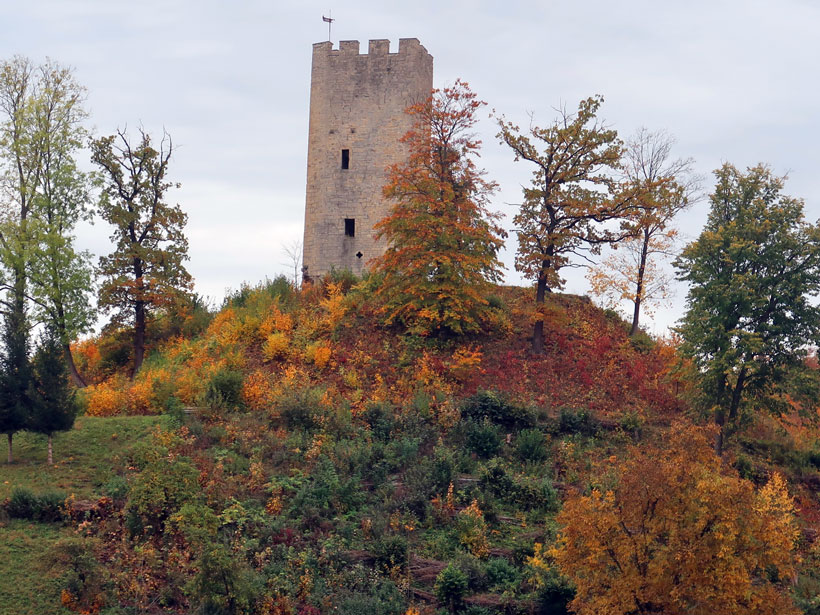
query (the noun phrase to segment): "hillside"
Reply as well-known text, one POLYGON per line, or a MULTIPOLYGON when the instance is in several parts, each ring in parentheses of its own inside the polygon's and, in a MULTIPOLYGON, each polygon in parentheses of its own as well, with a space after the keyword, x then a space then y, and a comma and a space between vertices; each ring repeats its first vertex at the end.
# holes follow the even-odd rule
MULTIPOLYGON (((685 372, 671 342, 628 337, 626 323, 581 297, 554 294, 546 304, 546 356, 531 356, 527 336, 533 314, 531 290, 500 286, 490 301, 498 312, 494 332, 469 338, 427 339, 380 326, 368 285, 340 276, 298 292, 282 278, 235 292, 215 315, 196 305, 152 323, 153 348, 135 382, 126 379, 127 338, 112 330, 77 347, 79 368, 92 384, 82 392, 87 414, 70 433, 55 438, 58 466, 42 474, 31 470, 43 457, 31 438, 18 438, 19 463, 3 471, 0 499, 22 486, 39 495, 56 488, 89 504, 64 506, 58 522, 10 520, 2 530, 11 549, 26 534, 41 545, 25 548, 31 561, 48 556, 47 543, 62 535, 74 541, 41 593, 77 612, 327 613, 432 613, 438 608, 473 613, 563 613, 574 590, 541 549, 556 542, 558 513, 570 497, 616 486, 621 468, 643 450, 664 450, 670 435, 704 421, 692 408, 685 372), (67 574, 73 567, 84 571, 81 578, 67 574)), ((815 427, 796 416, 756 416, 734 440, 718 465, 730 480, 748 479, 761 489, 775 470, 785 475, 799 512, 801 565, 790 590, 805 613, 817 613, 816 547, 820 454, 815 427)), ((0 581, 0 595, 19 596, 1 585, 20 584, 17 576, 0 581)))

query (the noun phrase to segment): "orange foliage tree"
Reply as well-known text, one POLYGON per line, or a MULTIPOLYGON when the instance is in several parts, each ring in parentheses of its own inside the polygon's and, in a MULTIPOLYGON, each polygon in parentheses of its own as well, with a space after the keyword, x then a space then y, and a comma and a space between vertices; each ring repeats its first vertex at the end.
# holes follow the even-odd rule
POLYGON ((501 281, 501 273, 497 253, 506 234, 497 223, 498 215, 487 210, 488 198, 497 185, 483 179, 473 160, 481 144, 470 131, 476 122, 475 113, 483 104, 464 82, 457 81, 452 87, 434 91, 427 101, 408 107, 407 112, 415 118, 414 126, 401 140, 409 147, 410 155, 406 163, 391 166, 384 195, 395 202, 390 214, 376 225, 377 236, 388 239, 389 248, 374 264, 374 270, 384 275, 377 293, 384 302, 384 312, 388 323, 398 322, 421 334, 458 334, 479 330, 491 321, 492 311, 486 297, 489 283, 501 281))
POLYGON ((643 212, 637 187, 620 181, 617 175, 622 165, 623 145, 615 130, 610 129, 596 117, 603 98, 597 96, 581 101, 577 112, 573 114, 562 109, 557 120, 544 129, 532 125, 524 132, 516 125, 500 117, 498 138, 513 150, 516 161, 523 160, 533 163, 532 186, 524 189, 524 200, 514 220, 519 243, 515 267, 526 277, 536 282, 536 305, 539 311, 534 324, 532 348, 535 353, 544 353, 544 305, 547 292, 563 287, 564 281, 559 272, 564 267, 578 265, 570 260, 575 255, 588 260, 587 253, 599 253, 602 245, 614 243, 636 234, 636 229, 629 223, 643 212), (622 221, 620 229, 604 224, 614 220, 622 221))
POLYGON ((561 571, 575 583, 578 592, 569 606, 580 615, 601 614, 759 614, 783 615, 797 612, 785 587, 794 574, 795 558, 792 551, 798 532, 791 499, 781 476, 774 474, 766 486, 756 491, 752 483, 721 471, 721 463, 703 432, 694 428, 675 427, 669 445, 663 449, 648 447, 634 452, 622 468, 617 489, 570 497, 558 517, 561 529, 557 545, 551 551, 561 571))

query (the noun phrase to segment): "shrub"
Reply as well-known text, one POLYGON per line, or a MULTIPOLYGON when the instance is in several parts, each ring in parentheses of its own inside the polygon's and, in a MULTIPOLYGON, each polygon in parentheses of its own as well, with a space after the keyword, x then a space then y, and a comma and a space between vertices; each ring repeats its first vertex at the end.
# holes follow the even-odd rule
POLYGON ((362 417, 370 428, 374 439, 385 442, 389 440, 391 432, 395 424, 393 409, 387 403, 369 402, 366 407, 362 417))
POLYGON ((278 415, 285 423, 286 427, 290 430, 300 429, 308 431, 318 428, 323 411, 321 404, 322 390, 317 388, 302 389, 285 395, 279 399, 276 409, 278 415))
POLYGON ((385 572, 390 572, 397 569, 404 570, 409 562, 408 540, 403 536, 399 535, 390 535, 384 536, 376 541, 373 547, 373 551, 376 562, 385 572))
POLYGON ((466 443, 468 449, 482 459, 487 459, 496 456, 500 449, 503 441, 502 436, 498 427, 491 423, 489 419, 485 418, 481 422, 471 421, 467 421, 466 426, 466 443))
POLYGON ((481 391, 463 401, 461 412, 463 418, 477 420, 487 419, 493 423, 508 428, 517 428, 531 426, 535 424, 535 416, 531 409, 513 404, 501 393, 490 391, 481 391))
POLYGON ((456 523, 456 527, 459 537, 459 542, 463 546, 474 556, 480 558, 486 557, 489 553, 489 545, 487 537, 487 528, 483 513, 479 507, 477 500, 474 499, 468 507, 458 513, 456 523))
POLYGON ((490 587, 496 591, 502 591, 513 589, 520 583, 520 576, 518 571, 514 565, 504 558, 492 558, 487 561, 486 568, 487 581, 490 587))
POLYGON ((487 575, 483 561, 471 554, 467 553, 458 553, 452 560, 459 569, 466 575, 468 584, 468 591, 473 592, 480 592, 486 590, 488 586, 488 582, 487 575))
POLYGON ((199 491, 198 479, 200 473, 188 458, 171 456, 158 456, 150 460, 135 477, 129 489, 126 510, 126 523, 131 535, 150 534, 162 534, 165 522, 186 503, 194 498, 199 491))
POLYGON ((73 537, 60 540, 52 547, 51 554, 58 568, 68 571, 59 579, 62 589, 61 603, 73 611, 80 613, 97 613, 101 607, 105 607, 113 596, 113 584, 106 566, 101 565, 94 552, 95 541, 86 537, 73 537))
POLYGON ((517 457, 523 461, 527 461, 538 462, 546 460, 548 456, 547 443, 544 435, 539 429, 525 429, 520 432, 516 438, 515 450, 517 457))
POLYGON ((103 493, 114 501, 121 502, 126 499, 128 492, 128 484, 125 478, 116 474, 110 478, 103 487, 103 493))
POLYGON ((448 608, 451 613, 455 613, 464 606, 464 597, 468 588, 468 579, 465 573, 452 563, 451 563, 440 572, 435 581, 434 592, 437 599, 448 608))
POLYGON ((308 345, 305 351, 305 360, 313 364, 320 370, 327 366, 331 356, 331 349, 326 345, 321 342, 315 342, 309 345, 308 345))
POLYGON ((242 400, 245 406, 253 410, 261 410, 269 407, 271 403, 272 393, 272 389, 267 375, 259 369, 251 373, 245 380, 242 385, 242 400))
POLYGON ((211 408, 216 409, 236 410, 243 406, 242 395, 243 375, 240 371, 223 368, 218 370, 212 375, 205 393, 205 401, 211 408))
POLYGON ((121 413, 128 407, 128 395, 121 385, 113 379, 104 382, 96 385, 90 385, 84 389, 84 393, 86 401, 86 413, 91 416, 113 416, 121 413))
POLYGON ((366 593, 358 592, 342 597, 339 601, 339 615, 400 615, 411 612, 405 610, 406 603, 402 593, 391 580, 385 580, 374 587, 368 587, 366 593))
POLYGON ((635 333, 629 340, 634 350, 641 354, 648 354, 655 348, 656 342, 645 332, 641 330, 635 333))
POLYGON ((494 496, 502 500, 511 501, 515 498, 516 492, 516 485, 514 480, 509 475, 504 464, 499 460, 493 460, 488 462, 481 475, 480 480, 481 487, 494 496))
POLYGON ((8 517, 43 522, 52 522, 61 520, 63 516, 63 508, 66 495, 59 492, 51 491, 36 495, 27 489, 18 487, 13 490, 9 499, 5 505, 6 512, 8 517))
POLYGON ((342 293, 346 293, 354 286, 360 282, 360 278, 348 268, 337 268, 332 265, 331 270, 327 275, 325 282, 329 282, 337 285, 342 293))
POLYGON ((558 432, 564 434, 578 434, 590 436, 595 434, 599 430, 600 424, 587 410, 581 409, 576 411, 568 408, 562 408, 559 415, 558 424, 558 432))
POLYGON ((263 356, 266 361, 274 361, 284 359, 288 356, 290 345, 290 340, 288 334, 283 332, 274 332, 267 336, 262 347, 262 352, 263 356))
POLYGON ((640 437, 643 429, 644 419, 638 411, 632 410, 622 414, 619 420, 619 427, 625 432, 636 438, 640 437))

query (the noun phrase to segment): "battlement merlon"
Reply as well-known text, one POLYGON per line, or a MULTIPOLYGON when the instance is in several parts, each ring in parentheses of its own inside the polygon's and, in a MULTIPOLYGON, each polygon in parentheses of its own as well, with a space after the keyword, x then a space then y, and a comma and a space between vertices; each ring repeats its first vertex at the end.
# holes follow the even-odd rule
POLYGON ((372 39, 368 41, 368 54, 360 54, 360 43, 356 40, 351 40, 339 41, 339 48, 334 50, 332 42, 328 41, 321 42, 313 44, 313 55, 367 55, 374 56, 389 55, 429 54, 426 49, 417 38, 400 38, 399 44, 398 54, 394 54, 389 53, 390 43, 388 39, 372 39))

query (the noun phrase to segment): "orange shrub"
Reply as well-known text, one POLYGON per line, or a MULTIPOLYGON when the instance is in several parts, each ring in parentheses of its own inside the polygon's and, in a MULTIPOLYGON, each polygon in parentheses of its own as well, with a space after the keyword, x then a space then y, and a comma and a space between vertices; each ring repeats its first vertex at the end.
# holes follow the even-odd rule
POLYGON ((257 370, 246 377, 242 386, 242 398, 245 404, 252 410, 260 410, 269 407, 272 401, 272 389, 268 377, 264 372, 257 370))
POLYGON ((286 333, 292 330, 294 325, 292 315, 281 312, 278 306, 274 303, 271 307, 271 311, 267 318, 259 325, 259 336, 264 339, 273 333, 279 332, 286 333))
POLYGON ((343 319, 346 312, 345 299, 340 283, 329 283, 327 287, 328 296, 321 300, 320 305, 325 313, 322 319, 323 324, 331 329, 335 328, 343 319))
POLYGON ((331 348, 320 342, 315 342, 307 346, 305 353, 305 359, 309 362, 314 364, 318 369, 322 369, 327 366, 331 356, 331 348))
POLYGON ((96 385, 90 385, 84 389, 87 401, 87 409, 86 413, 90 416, 111 416, 123 413, 128 407, 128 396, 121 383, 118 383, 113 379, 96 385))
POLYGON ((127 405, 127 413, 132 415, 149 414, 157 413, 152 403, 153 393, 153 382, 149 374, 144 374, 138 380, 132 383, 124 393, 126 397, 127 405))
POLYGON ((272 361, 286 358, 288 354, 290 345, 290 341, 287 335, 282 332, 275 332, 267 336, 262 348, 262 354, 266 361, 272 361))
POLYGON ((466 380, 477 372, 480 373, 481 369, 480 367, 483 356, 482 352, 476 348, 464 347, 460 347, 453 353, 452 357, 447 366, 452 377, 460 381, 466 380))

